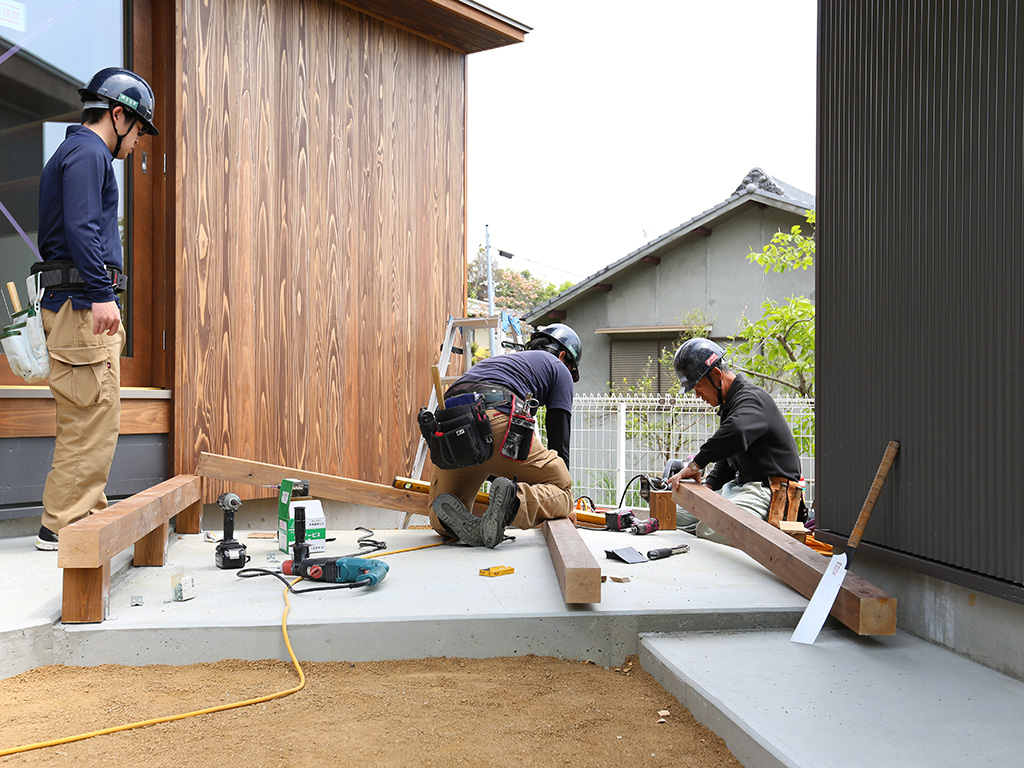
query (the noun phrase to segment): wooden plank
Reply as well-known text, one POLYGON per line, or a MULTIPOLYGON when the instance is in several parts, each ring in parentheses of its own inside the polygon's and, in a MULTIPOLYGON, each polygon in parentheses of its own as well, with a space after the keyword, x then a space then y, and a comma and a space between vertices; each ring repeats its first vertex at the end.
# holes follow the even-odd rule
POLYGON ((583 541, 572 522, 567 517, 545 521, 542 526, 543 531, 564 601, 568 604, 589 604, 600 603, 601 593, 601 569, 595 558, 583 541))
MULTIPOLYGON (((63 572, 62 608, 61 622, 66 623, 100 623, 108 616, 109 604, 110 560, 95 568, 65 568, 63 572)), ((61 531, 62 537, 67 528, 61 531)))
MULTIPOLYGON (((827 566, 829 559, 726 500, 706 486, 683 481, 672 494, 675 502, 719 533, 803 596, 810 598, 827 566)), ((896 598, 873 586, 851 572, 844 581, 831 613, 836 618, 859 635, 893 635, 896 627, 896 598)))
POLYGON ((193 475, 178 475, 147 490, 117 503, 98 513, 82 519, 60 530, 58 553, 58 566, 66 569, 97 568, 107 563, 118 553, 134 545, 163 523, 201 498, 201 479, 193 475))
POLYGON ((676 504, 672 497, 671 490, 657 491, 651 489, 649 501, 650 509, 650 516, 658 521, 659 525, 659 530, 677 530, 676 504))
POLYGON ((200 476, 250 485, 260 486, 278 484, 285 478, 306 479, 310 484, 310 494, 315 497, 331 499, 413 514, 427 515, 427 498, 423 493, 362 481, 305 471, 300 469, 205 453, 201 454, 197 472, 200 476))
MULTIPOLYGON (((37 437, 53 437, 55 433, 55 402, 49 398, 0 398, 0 438, 37 437)), ((119 434, 165 434, 170 432, 172 417, 172 400, 166 399, 122 398, 119 434)))

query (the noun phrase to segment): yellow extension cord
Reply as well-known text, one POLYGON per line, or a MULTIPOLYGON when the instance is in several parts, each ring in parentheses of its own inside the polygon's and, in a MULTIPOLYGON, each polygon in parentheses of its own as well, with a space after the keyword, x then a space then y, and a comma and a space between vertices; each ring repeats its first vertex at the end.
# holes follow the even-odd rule
MULTIPOLYGON (((0 757, 83 740, 94 737, 143 727, 156 724, 181 720, 195 716, 208 714, 265 702, 290 695, 302 689, 305 684, 305 676, 292 648, 287 630, 287 618, 290 608, 289 589, 284 589, 284 595, 286 606, 282 618, 282 632, 287 649, 293 665, 299 676, 299 684, 292 688, 272 694, 239 702, 216 706, 182 714, 152 719, 103 729, 87 733, 0 750, 0 757)), ((440 546, 443 542, 368 555, 366 557, 378 557, 440 546)), ((291 586, 302 580, 301 577, 294 580, 291 586)))

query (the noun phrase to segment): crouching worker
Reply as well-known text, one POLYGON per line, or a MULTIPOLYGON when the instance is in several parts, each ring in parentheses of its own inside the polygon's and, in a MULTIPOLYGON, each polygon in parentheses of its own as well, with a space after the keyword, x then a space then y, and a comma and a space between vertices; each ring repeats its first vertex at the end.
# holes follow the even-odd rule
POLYGON ((550 518, 574 518, 568 465, 572 403, 582 350, 579 336, 565 324, 552 324, 533 333, 524 351, 492 356, 475 365, 445 392, 445 410, 420 413, 420 427, 430 446, 431 459, 437 469, 429 496, 431 526, 449 543, 460 542, 472 546, 495 547, 504 540, 507 525, 527 530, 550 518), (491 476, 489 507, 481 517, 470 512, 483 482, 491 476), (549 447, 545 447, 533 431, 535 411, 541 405, 547 406, 546 424, 549 447))
MULTIPOLYGON (((704 338, 693 338, 684 343, 674 355, 674 368, 685 392, 691 391, 709 405, 719 408, 720 426, 702 446, 687 466, 667 480, 674 491, 680 480, 688 479, 705 484, 733 503, 762 519, 767 519, 773 500, 783 505, 801 502, 792 495, 799 494, 800 462, 798 450, 791 430, 771 396, 742 376, 730 371, 724 360, 724 350, 717 344, 704 338), (704 472, 711 463, 715 464, 705 479, 704 472)), ((678 511, 677 518, 679 528, 714 541, 727 544, 726 539, 685 511, 678 511)))

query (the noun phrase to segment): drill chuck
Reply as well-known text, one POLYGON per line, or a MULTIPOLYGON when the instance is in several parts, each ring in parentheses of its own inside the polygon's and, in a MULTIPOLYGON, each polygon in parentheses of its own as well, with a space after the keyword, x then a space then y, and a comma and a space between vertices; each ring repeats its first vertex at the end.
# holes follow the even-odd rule
POLYGON ((659 528, 659 521, 655 518, 651 518, 647 519, 635 519, 629 530, 631 533, 639 535, 645 535, 657 531, 659 528))

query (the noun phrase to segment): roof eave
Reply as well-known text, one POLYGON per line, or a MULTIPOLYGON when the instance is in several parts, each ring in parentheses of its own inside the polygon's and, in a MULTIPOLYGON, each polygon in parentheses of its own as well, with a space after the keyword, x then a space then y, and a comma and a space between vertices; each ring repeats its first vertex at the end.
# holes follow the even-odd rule
POLYGON ((524 316, 524 320, 532 324, 552 311, 574 303, 598 283, 603 283, 630 268, 646 257, 654 256, 672 247, 681 240, 726 214, 747 204, 759 204, 772 207, 802 216, 808 208, 772 194, 757 190, 734 195, 677 228, 659 237, 587 278, 524 316))

